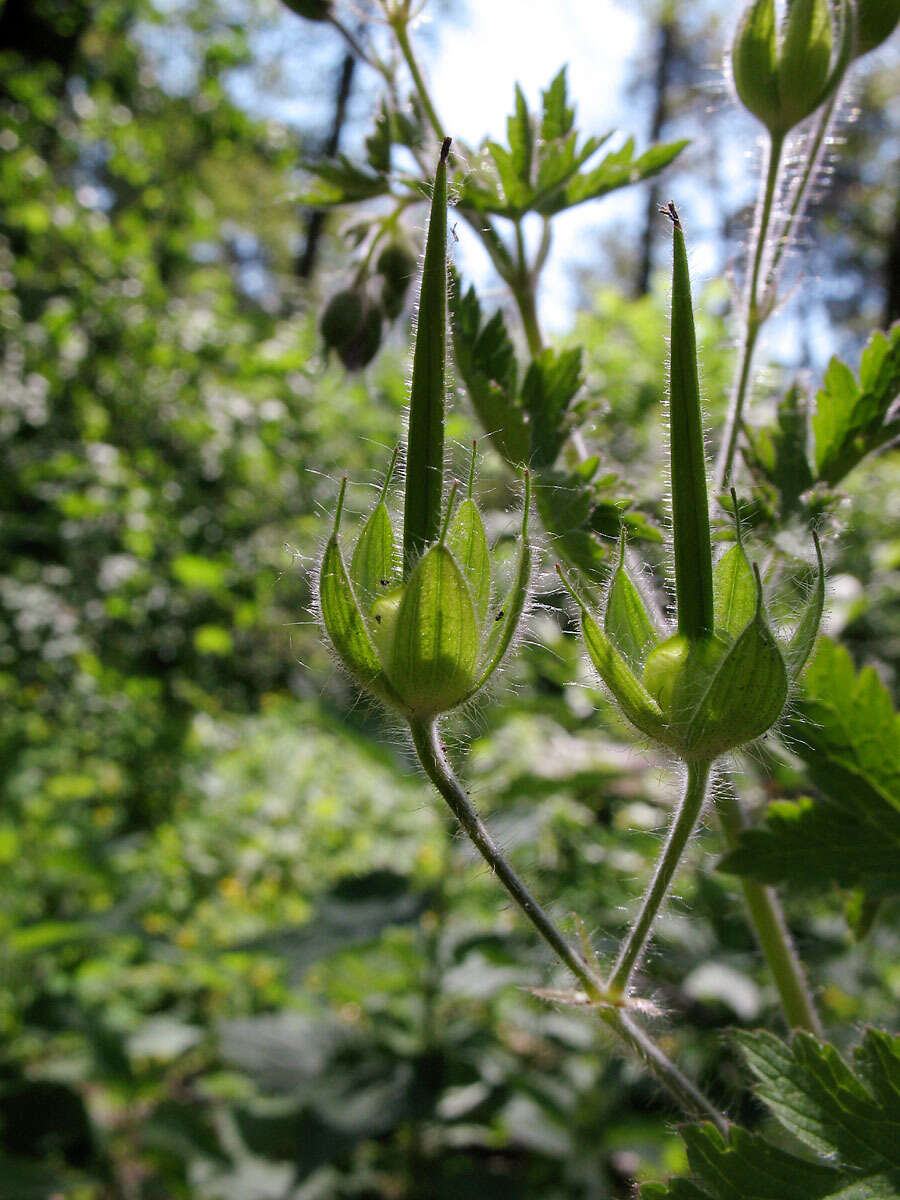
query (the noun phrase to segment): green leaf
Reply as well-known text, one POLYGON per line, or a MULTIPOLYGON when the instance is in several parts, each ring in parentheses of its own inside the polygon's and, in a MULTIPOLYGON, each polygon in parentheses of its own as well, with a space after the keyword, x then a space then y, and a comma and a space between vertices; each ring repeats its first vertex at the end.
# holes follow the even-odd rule
POLYGON ((770 1033, 737 1033, 737 1040, 758 1083, 757 1094, 783 1128, 807 1146, 816 1157, 796 1155, 767 1137, 732 1126, 725 1139, 712 1125, 692 1125, 681 1129, 693 1178, 670 1180, 667 1185, 651 1184, 641 1188, 641 1200, 900 1200, 900 1138, 900 1039, 869 1029, 855 1055, 856 1071, 852 1070, 833 1047, 799 1032, 788 1045, 770 1033))
POLYGON ((448 529, 446 543, 454 555, 470 587, 479 623, 483 624, 490 599, 491 583, 490 563, 484 527, 477 506, 469 497, 460 503, 448 529))
POLYGON ((900 391, 900 322, 894 324, 888 334, 874 333, 862 354, 858 382, 848 366, 837 358, 831 360, 816 402, 816 410, 812 420, 815 444, 815 465, 818 478, 833 487, 867 455, 900 434, 900 414, 890 415, 890 410, 900 391))
POLYGON ((753 571, 742 545, 739 541, 723 555, 716 565, 713 578, 714 598, 714 619, 715 629, 736 637, 744 630, 755 614, 756 606, 756 584, 753 571))
POLYGON ((633 670, 637 671, 642 663, 646 654, 658 641, 658 634, 636 587, 629 576, 625 564, 625 541, 623 533, 620 543, 620 558, 608 593, 604 622, 605 633, 633 670))
POLYGON ((806 797, 791 801, 777 801, 769 805, 762 824, 742 832, 737 848, 725 855, 717 868, 727 873, 750 877, 767 884, 789 883, 793 886, 819 893, 827 882, 847 888, 864 887, 867 895, 879 898, 900 893, 900 830, 893 834, 849 815, 833 804, 806 797))
POLYGON ((432 547, 417 563, 405 587, 398 614, 390 656, 389 677, 408 711, 418 716, 430 716, 456 706, 471 691, 481 649, 478 623, 470 591, 451 551, 443 543, 432 547))
POLYGON ((863 1069, 863 1079, 856 1075, 831 1045, 821 1043, 808 1034, 796 1032, 790 1046, 767 1032, 739 1032, 735 1035, 750 1069, 758 1081, 756 1091, 779 1123, 817 1154, 837 1157, 842 1163, 857 1170, 900 1173, 900 1039, 868 1031, 857 1053, 857 1062, 863 1069))
POLYGON ((569 432, 569 425, 566 419, 567 410, 582 384, 581 366, 582 352, 580 347, 558 353, 548 348, 532 361, 524 378, 522 390, 522 405, 530 418, 530 437, 531 463, 537 469, 552 466, 569 432))
POLYGON ((342 155, 330 160, 304 164, 305 169, 312 177, 313 181, 308 189, 297 197, 298 202, 314 207, 328 207, 361 202, 389 192, 391 183, 386 175, 354 163, 342 155))
POLYGON ((515 111, 507 120, 507 136, 510 152, 510 162, 517 177, 526 188, 530 187, 532 165, 534 150, 534 134, 532 122, 524 95, 520 86, 517 82, 515 88, 515 111))
POLYGON ((657 174, 677 158, 688 144, 687 140, 655 145, 635 159, 633 139, 629 139, 622 148, 607 155, 598 166, 585 173, 576 175, 561 192, 557 192, 534 207, 544 215, 549 215, 601 197, 615 190, 641 181, 657 174))
POLYGON ((896 750, 900 742, 900 717, 894 711, 889 695, 871 667, 856 674, 848 652, 825 638, 804 678, 804 689, 796 709, 784 723, 795 753, 804 759, 821 797, 770 806, 764 827, 743 832, 737 849, 722 861, 722 869, 768 882, 787 882, 803 887, 828 879, 846 886, 864 886, 868 894, 878 897, 900 893, 900 764, 896 750))
POLYGON ((473 286, 462 294, 458 280, 454 278, 451 297, 455 366, 465 385, 480 424, 504 459, 513 466, 526 464, 529 452, 529 432, 518 399, 518 374, 514 347, 499 309, 483 326, 480 305, 473 286))
POLYGON ((384 502, 380 500, 367 520, 358 538, 351 561, 349 573, 357 595, 364 608, 369 608, 376 597, 382 594, 392 578, 394 570, 394 537, 390 516, 384 502))
POLYGON ((567 105, 567 78, 566 69, 564 65, 553 79, 547 89, 542 92, 542 105, 541 140, 544 146, 568 134, 572 129, 574 118, 574 110, 567 105))
POLYGON ((386 175, 390 172, 391 168, 392 122, 386 107, 382 104, 376 119, 373 131, 365 140, 367 164, 377 173, 386 175))
POLYGON ((764 478, 777 494, 779 514, 786 519, 800 512, 802 508, 799 497, 815 483, 807 452, 808 418, 808 397, 806 391, 796 382, 785 394, 778 404, 775 425, 747 431, 748 448, 744 453, 755 474, 764 478))
POLYGON ((590 137, 580 144, 574 127, 574 110, 568 106, 565 69, 561 70, 542 94, 542 113, 539 140, 535 146, 535 119, 529 112, 522 92, 517 84, 514 113, 507 121, 508 148, 491 141, 484 146, 482 170, 470 172, 460 183, 460 206, 517 220, 530 211, 547 216, 657 174, 681 152, 687 142, 655 145, 636 158, 632 139, 606 157, 592 169, 580 174, 580 170, 612 136, 590 137))

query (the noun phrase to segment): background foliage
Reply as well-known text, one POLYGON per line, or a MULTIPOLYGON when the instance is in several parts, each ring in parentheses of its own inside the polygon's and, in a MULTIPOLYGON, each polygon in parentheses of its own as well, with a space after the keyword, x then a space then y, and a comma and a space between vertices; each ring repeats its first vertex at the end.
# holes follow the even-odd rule
MULTIPOLYGON (((307 573, 338 474, 376 481, 404 410, 406 316, 366 374, 350 376, 322 354, 315 314, 349 272, 338 222, 327 228, 316 269, 302 271, 311 225, 293 201, 299 155, 313 150, 323 130, 290 128, 238 104, 233 80, 258 67, 260 27, 296 19, 273 8, 206 3, 175 10, 143 0, 31 5, 9 0, 0 13, 0 504, 0 744, 4 763, 0 827, 0 1198, 210 1197, 627 1197, 633 1185, 688 1169, 668 1103, 638 1070, 614 1055, 577 1011, 538 1002, 522 986, 547 984, 549 969, 413 772, 402 740, 383 750, 384 726, 335 672, 309 619, 307 573), (156 74, 154 47, 176 31, 191 41, 191 69, 179 88, 156 74)), ((667 1048, 751 1129, 765 1122, 727 1028, 780 1029, 775 998, 743 921, 731 874, 761 860, 779 885, 833 1038, 848 1055, 860 1023, 890 1026, 898 1006, 896 845, 865 824, 878 802, 896 823, 896 723, 889 701, 900 659, 897 453, 885 453, 842 478, 852 502, 827 519, 831 630, 847 648, 819 655, 806 700, 822 730, 839 729, 850 748, 878 727, 882 752, 868 743, 868 774, 853 791, 838 787, 828 746, 771 747, 741 770, 758 800, 779 799, 752 839, 717 871, 718 834, 703 832, 656 938, 652 959, 667 1048), (775 826, 805 843, 821 838, 829 885, 766 850, 775 826), (858 837, 872 864, 862 876, 824 854, 836 838, 858 837), (864 944, 856 933, 873 898, 882 909, 864 944)), ((601 952, 613 945, 655 853, 672 794, 668 766, 642 751, 589 681, 550 583, 529 641, 496 697, 458 728, 471 789, 489 799, 496 833, 557 913, 578 912, 601 952)), ((580 281, 584 297, 570 342, 585 345, 580 413, 607 470, 628 478, 652 556, 663 509, 660 426, 667 303, 654 279, 651 225, 580 281)), ((898 141, 889 58, 861 85, 867 97, 816 238, 819 282, 839 320, 860 294, 872 310, 896 319, 896 234, 880 167, 898 141)), ((652 138, 691 135, 684 93, 696 84, 696 49, 676 9, 647 6, 648 44, 658 57, 652 138)), ((753 442, 771 499, 753 518, 794 548, 783 408, 753 442)), ((728 290, 711 284, 700 330, 706 387, 715 419, 731 366, 728 290)), ((494 536, 506 534, 510 481, 490 451, 481 478, 494 536)), ((823 436, 811 466, 827 484, 852 466, 852 444, 823 436)), ((849 322, 828 333, 856 371, 867 330, 849 322)), ((855 404, 868 384, 833 370, 812 385, 855 404)), ((303 25, 327 92, 330 43, 303 25)), ((461 400, 449 430, 462 447, 478 429, 461 400)), ((665 182, 704 170, 688 150, 665 182)), ((703 34, 721 50, 713 11, 703 34)), ((361 513, 369 496, 359 488, 348 508, 361 513)))

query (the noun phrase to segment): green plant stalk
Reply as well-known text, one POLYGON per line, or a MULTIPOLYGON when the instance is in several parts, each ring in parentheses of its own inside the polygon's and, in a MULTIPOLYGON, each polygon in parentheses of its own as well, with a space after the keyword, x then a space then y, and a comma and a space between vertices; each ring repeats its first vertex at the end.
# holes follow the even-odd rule
POLYGON ((715 485, 718 493, 725 491, 730 484, 739 435, 742 426, 744 406, 751 376, 752 361, 758 335, 766 316, 760 309, 759 282, 780 170, 784 141, 783 137, 770 135, 765 183, 758 204, 755 225, 755 243, 752 266, 749 274, 745 293, 743 319, 744 329, 729 409, 715 474, 715 485))
MULTIPOLYGON (((774 889, 749 879, 742 879, 741 884, 752 927, 761 950, 772 974, 786 1020, 791 1028, 804 1030, 821 1039, 823 1035, 822 1025, 774 889)), ((740 834, 746 823, 739 801, 729 785, 717 789, 715 799, 716 809, 726 843, 732 849, 737 846, 740 834)))
POLYGON ((543 340, 538 322, 533 274, 529 270, 521 221, 517 219, 515 226, 517 269, 512 279, 508 281, 519 309, 528 348, 532 357, 536 358, 543 351, 543 340))
POLYGON ((509 896, 545 942, 579 982, 602 1020, 643 1063, 676 1099, 687 1114, 712 1121, 723 1131, 727 1122, 713 1103, 672 1063, 655 1042, 635 1024, 628 1014, 610 1004, 604 985, 589 963, 573 948, 504 857, 484 823, 472 806, 444 753, 436 721, 410 722, 413 742, 422 767, 479 853, 497 877, 509 896))
POLYGON ((448 137, 443 142, 435 177, 423 266, 411 384, 404 510, 403 555, 404 578, 408 574, 416 560, 440 533, 444 463, 444 417, 446 397, 447 321, 447 285, 446 262, 447 240, 447 159, 451 142, 448 137))
POLYGON ((767 298, 777 278, 778 269, 792 239, 796 226, 803 215, 809 198, 811 185, 820 166, 826 138, 840 93, 839 86, 822 109, 814 131, 809 140, 803 168, 791 191, 791 198, 781 233, 778 238, 771 263, 766 273, 764 292, 767 298))
POLYGON ((673 819, 666 845, 657 863, 650 885, 642 903, 639 913, 622 945, 607 986, 609 992, 615 997, 627 996, 630 983, 651 935, 653 926, 668 893, 687 843, 697 824, 703 805, 706 793, 710 764, 703 762, 688 763, 684 796, 673 819))
POLYGON ((713 633, 713 582, 705 455, 701 414, 695 331, 684 233, 673 205, 667 211, 673 223, 673 269, 670 358, 670 455, 678 632, 692 641, 699 641, 713 633))

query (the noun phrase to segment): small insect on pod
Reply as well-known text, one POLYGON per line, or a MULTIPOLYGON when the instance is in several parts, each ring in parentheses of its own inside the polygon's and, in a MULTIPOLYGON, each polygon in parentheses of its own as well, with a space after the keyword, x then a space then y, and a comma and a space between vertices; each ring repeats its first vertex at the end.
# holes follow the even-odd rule
POLYGON ((467 493, 458 505, 456 483, 444 494, 444 427, 447 349, 447 159, 451 140, 445 138, 435 176, 421 282, 410 398, 402 547, 399 551, 387 503, 389 486, 399 452, 395 450, 379 500, 362 527, 347 567, 338 540, 347 479, 342 484, 334 526, 323 556, 319 578, 319 612, 331 644, 346 669, 361 687, 412 721, 427 721, 472 699, 498 668, 513 640, 528 599, 532 566, 528 534, 530 483, 527 473, 518 561, 512 586, 500 597, 481 516, 472 494, 475 467, 474 448, 467 493))

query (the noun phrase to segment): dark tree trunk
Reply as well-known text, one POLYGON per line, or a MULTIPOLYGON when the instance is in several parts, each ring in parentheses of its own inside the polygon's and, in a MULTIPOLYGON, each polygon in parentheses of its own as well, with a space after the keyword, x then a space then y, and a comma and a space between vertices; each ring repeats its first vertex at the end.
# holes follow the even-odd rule
MULTIPOLYGON (((348 103, 351 91, 356 65, 355 56, 349 52, 343 57, 334 102, 334 112, 331 128, 323 148, 324 157, 333 157, 338 151, 341 133, 346 119, 348 103)), ((300 279, 309 279, 314 271, 320 241, 324 228, 326 213, 320 209, 311 209, 307 213, 304 245, 297 264, 297 273, 300 279)))
MULTIPOLYGON (((669 116, 668 93, 675 46, 675 18, 663 16, 657 32, 657 45, 653 86, 654 90, 654 104, 649 135, 651 144, 659 140, 669 116)), ((658 209, 660 202, 660 191, 658 183, 654 180, 648 188, 641 243, 642 251, 636 274, 634 289, 636 298, 642 297, 649 292, 656 232, 659 226, 658 209)))

